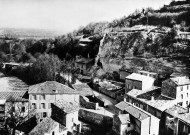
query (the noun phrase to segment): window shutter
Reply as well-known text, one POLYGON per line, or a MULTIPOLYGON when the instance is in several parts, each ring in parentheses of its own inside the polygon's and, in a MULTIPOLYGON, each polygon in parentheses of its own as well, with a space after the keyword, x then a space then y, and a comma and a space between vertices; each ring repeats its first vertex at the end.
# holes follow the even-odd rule
POLYGON ((41 109, 41 104, 39 102, 39 109, 41 109))
POLYGON ((39 100, 41 100, 41 95, 39 95, 39 100))

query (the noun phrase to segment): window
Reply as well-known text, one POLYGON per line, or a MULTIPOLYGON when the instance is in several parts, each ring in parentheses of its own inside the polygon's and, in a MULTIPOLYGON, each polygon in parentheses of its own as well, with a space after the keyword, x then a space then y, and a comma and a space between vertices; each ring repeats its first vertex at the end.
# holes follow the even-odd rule
POLYGON ((130 127, 130 123, 128 123, 128 127, 130 127))
POLYGON ((186 101, 186 105, 188 106, 188 101, 186 101))
POLYGON ((187 92, 187 96, 188 98, 188 94, 187 92))
POLYGON ((45 95, 41 95, 41 99, 44 100, 45 100, 45 95))
POLYGON ((55 132, 53 130, 52 135, 55 135, 55 132))
POLYGON ((181 94, 181 99, 183 99, 183 94, 181 94))
POLYGON ((43 112, 43 117, 46 117, 47 116, 47 112, 43 112))
POLYGON ((25 112, 25 108, 24 105, 21 109, 22 112, 25 112))
POLYGON ((37 109, 36 106, 36 104, 34 103, 32 103, 32 107, 33 109, 37 109))
POLYGON ((189 89, 189 85, 187 85, 187 91, 189 89))
POLYGON ((188 128, 185 124, 183 130, 184 133, 188 133, 188 128))
POLYGON ((41 103, 42 110, 43 109, 45 109, 45 103, 41 103))
POLYGON ((33 95, 33 100, 37 100, 37 99, 36 95, 33 95))
POLYGON ((183 85, 181 88, 181 91, 183 91, 183 85))

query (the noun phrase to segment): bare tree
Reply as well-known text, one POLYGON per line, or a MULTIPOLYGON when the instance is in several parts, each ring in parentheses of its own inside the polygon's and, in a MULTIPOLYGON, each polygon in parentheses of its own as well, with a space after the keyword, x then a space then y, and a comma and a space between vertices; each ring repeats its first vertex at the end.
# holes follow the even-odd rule
POLYGON ((30 110, 28 102, 24 101, 25 102, 14 102, 14 100, 12 101, 6 102, 5 111, 6 111, 5 114, 5 128, 8 132, 9 135, 15 135, 16 128, 29 117, 29 115, 32 110, 30 110))

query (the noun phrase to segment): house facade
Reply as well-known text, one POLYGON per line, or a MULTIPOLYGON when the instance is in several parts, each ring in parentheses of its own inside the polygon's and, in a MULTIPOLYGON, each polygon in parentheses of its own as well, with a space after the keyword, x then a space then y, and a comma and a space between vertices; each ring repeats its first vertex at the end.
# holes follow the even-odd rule
POLYGON ((162 84, 162 95, 176 99, 177 104, 181 106, 186 107, 189 105, 190 101, 190 79, 185 76, 181 76, 183 77, 178 77, 172 78, 165 80, 162 84))
POLYGON ((93 59, 87 58, 78 58, 75 63, 75 67, 79 69, 81 74, 87 74, 91 68, 92 66, 93 59))
POLYGON ((41 114, 41 118, 43 118, 47 116, 51 117, 51 103, 55 103, 58 100, 62 100, 62 99, 66 101, 73 102, 79 104, 79 93, 75 90, 72 89, 67 86, 57 82, 53 81, 48 81, 46 82, 34 85, 29 88, 29 99, 30 107, 34 109, 41 114))

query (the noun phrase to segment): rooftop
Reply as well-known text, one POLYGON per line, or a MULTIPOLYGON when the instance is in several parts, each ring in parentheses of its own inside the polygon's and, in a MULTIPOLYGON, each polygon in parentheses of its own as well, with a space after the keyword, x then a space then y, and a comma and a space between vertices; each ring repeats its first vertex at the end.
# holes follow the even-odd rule
POLYGON ((141 73, 145 73, 155 75, 158 73, 152 72, 151 72, 143 70, 140 70, 137 72, 141 73))
POLYGON ((94 94, 91 88, 85 83, 80 83, 82 84, 74 84, 72 85, 74 89, 78 91, 81 96, 90 96, 94 95, 94 94))
POLYGON ((107 90, 111 90, 109 91, 113 90, 117 90, 122 88, 121 87, 113 84, 112 83, 107 81, 102 81, 104 82, 99 82, 99 84, 101 87, 106 89, 107 90))
POLYGON ((168 108, 174 105, 175 104, 175 100, 171 98, 163 96, 164 95, 161 95, 159 90, 157 89, 144 91, 135 89, 133 89, 126 94, 141 101, 161 111, 163 111, 168 108))
POLYGON ((86 58, 81 58, 76 60, 77 63, 81 63, 86 64, 92 61, 94 59, 86 58))
POLYGON ((129 114, 119 114, 118 116, 119 120, 120 118, 121 124, 125 124, 130 123, 130 119, 129 114))
POLYGON ((123 66, 118 70, 123 71, 127 71, 131 73, 133 73, 133 69, 129 68, 128 69, 125 65, 123 66))
POLYGON ((66 113, 69 114, 67 113, 71 113, 79 110, 79 105, 76 104, 78 103, 68 102, 67 102, 63 100, 58 100, 54 103, 52 103, 61 109, 66 113))
POLYGON ((149 117, 150 115, 146 112, 141 109, 134 106, 129 103, 123 101, 119 103, 114 106, 116 107, 123 111, 125 110, 127 113, 140 120, 143 120, 149 117))
POLYGON ((170 108, 166 110, 166 114, 167 113, 184 121, 188 123, 190 123, 190 112, 188 113, 187 109, 180 106, 175 105, 170 108))
POLYGON ((29 89, 29 94, 35 93, 36 94, 40 93, 41 95, 41 93, 46 94, 80 94, 77 91, 63 84, 59 83, 55 81, 48 81, 34 85, 30 86, 29 89))
POLYGON ((26 93, 25 91, 17 91, 13 92, 0 92, 0 100, 6 100, 7 102, 12 101, 17 102, 21 102, 28 101, 28 99, 25 99, 24 96, 26 93))
POLYGON ((129 104, 123 101, 121 101, 121 102, 115 105, 115 107, 123 111, 126 109, 124 108, 126 108, 131 105, 129 105, 129 104))
POLYGON ((190 84, 190 79, 185 76, 180 77, 180 76, 173 78, 169 78, 178 85, 185 85, 190 84))
POLYGON ((1 88, 0 91, 7 91, 5 92, 10 91, 27 91, 29 87, 26 83, 16 77, 4 77, 0 78, 0 84, 1 88))
MULTIPOLYGON (((34 128, 28 135, 45 135, 46 133, 50 133, 50 131, 52 131, 55 127, 61 125, 59 123, 48 117, 45 118, 35 127, 34 128)), ((62 129, 67 129, 65 127, 62 129)))
POLYGON ((149 117, 151 115, 149 115, 144 111, 141 109, 131 105, 129 106, 126 108, 125 107, 125 111, 137 119, 141 120, 140 121, 145 119, 149 117))
POLYGON ((132 73, 132 74, 126 77, 126 79, 137 80, 137 81, 141 81, 154 80, 154 78, 148 76, 142 75, 136 73, 132 73))

